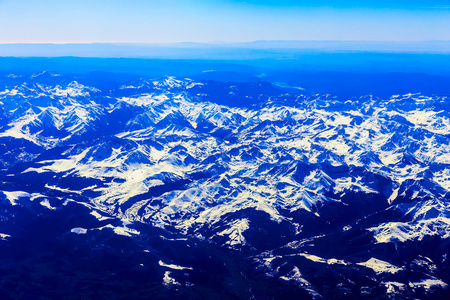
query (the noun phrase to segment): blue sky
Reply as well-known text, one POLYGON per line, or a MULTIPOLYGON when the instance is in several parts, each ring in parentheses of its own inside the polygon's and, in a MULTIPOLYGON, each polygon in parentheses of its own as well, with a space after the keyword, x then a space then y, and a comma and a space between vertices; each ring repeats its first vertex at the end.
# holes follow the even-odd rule
POLYGON ((189 42, 240 42, 260 40, 345 40, 368 41, 401 41, 450 40, 450 0, 396 0, 361 1, 351 0, 334 1, 320 0, 313 1, 265 0, 194 0, 32 0, 0 0, 0 43, 64 43, 109 42, 154 43, 189 42))

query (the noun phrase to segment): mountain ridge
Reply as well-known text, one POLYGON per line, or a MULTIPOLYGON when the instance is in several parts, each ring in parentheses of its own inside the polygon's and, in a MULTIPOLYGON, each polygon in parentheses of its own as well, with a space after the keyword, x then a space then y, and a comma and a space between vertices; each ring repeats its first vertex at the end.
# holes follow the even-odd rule
MULTIPOLYGON (((352 298, 376 297, 387 293, 391 296, 443 295, 448 292, 449 276, 445 274, 448 264, 445 253, 450 249, 447 204, 450 199, 450 119, 448 98, 416 94, 396 95, 389 98, 359 97, 347 99, 278 87, 266 82, 234 84, 169 77, 131 82, 106 91, 84 85, 67 77, 59 84, 45 83, 55 77, 44 75, 39 84, 6 87, 0 94, 1 110, 0 141, 6 145, 1 158, 2 217, 10 218, 6 212, 13 210, 45 211, 44 215, 71 214, 66 205, 87 208, 86 213, 98 220, 81 219, 55 236, 77 235, 79 240, 106 230, 110 240, 120 236, 132 242, 148 238, 149 231, 156 230, 185 239, 187 244, 200 243, 227 253, 213 263, 221 263, 235 257, 246 257, 244 276, 252 283, 257 277, 291 293, 316 299, 329 298, 336 293, 352 298), (219 88, 223 97, 215 99, 219 88)), ((160 284, 195 295, 196 287, 206 283, 196 277, 202 268, 180 262, 172 264, 168 255, 154 262, 160 284), (187 270, 189 274, 185 276, 176 272, 187 270)), ((18 238, 9 225, 1 225, 2 243, 18 238)), ((173 257, 179 260, 179 252, 172 250, 173 257)), ((231 273, 229 280, 242 280, 231 273)), ((234 298, 242 287, 237 283, 234 298)), ((201 265, 198 254, 192 256, 201 265)))

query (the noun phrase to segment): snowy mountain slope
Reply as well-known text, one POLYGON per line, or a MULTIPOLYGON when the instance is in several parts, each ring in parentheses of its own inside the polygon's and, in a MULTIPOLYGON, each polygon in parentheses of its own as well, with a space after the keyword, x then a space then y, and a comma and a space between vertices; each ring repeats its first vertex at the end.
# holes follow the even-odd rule
MULTIPOLYGON (((65 84, 47 85, 34 78, 33 82, 7 88, 0 93, 1 109, 0 139, 2 143, 1 188, 8 205, 24 205, 19 195, 39 195, 42 206, 57 210, 45 197, 68 199, 87 205, 96 214, 163 229, 193 241, 209 240, 212 245, 246 253, 256 273, 314 298, 327 297, 337 292, 354 297, 372 297, 386 292, 412 296, 422 293, 444 293, 450 279, 445 271, 448 267, 449 230, 448 202, 450 198, 450 105, 446 97, 411 94, 376 100, 370 96, 352 99, 340 99, 327 95, 309 95, 296 91, 272 87, 267 83, 249 83, 247 88, 211 82, 198 82, 167 77, 160 80, 143 80, 121 86, 116 90, 104 91, 65 79, 65 84), (227 97, 214 101, 218 92, 229 97, 230 104, 240 101, 241 105, 225 105, 227 97), (430 267, 417 268, 419 262, 430 267), (336 274, 328 278, 323 272, 336 274)), ((133 239, 137 232, 123 223, 119 227, 104 225, 117 234, 133 239)), ((175 286, 171 268, 164 261, 164 283, 175 286)), ((71 233, 89 234, 89 229, 78 225, 71 233)), ((2 236, 12 235, 5 231, 2 236)))

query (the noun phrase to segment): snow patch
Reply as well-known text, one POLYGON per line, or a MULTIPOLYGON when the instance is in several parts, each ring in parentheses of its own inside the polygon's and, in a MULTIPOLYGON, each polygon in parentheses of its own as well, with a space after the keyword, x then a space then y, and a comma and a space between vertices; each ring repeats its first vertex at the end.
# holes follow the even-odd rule
POLYGON ((17 201, 21 198, 30 198, 31 196, 30 194, 26 192, 18 191, 11 192, 3 191, 3 193, 10 202, 12 206, 13 206, 17 205, 17 201))
POLYGON ((217 235, 222 236, 229 236, 229 240, 225 243, 231 246, 240 245, 245 245, 246 241, 243 235, 242 236, 243 232, 250 228, 249 225, 249 220, 247 219, 241 219, 235 221, 231 223, 229 228, 217 234, 217 235))
POLYGON ((375 258, 372 258, 365 262, 359 263, 357 263, 357 264, 373 270, 378 274, 385 273, 389 273, 394 274, 402 270, 402 268, 400 268, 389 263, 375 258))
POLYGON ((51 206, 51 205, 48 199, 46 199, 42 201, 41 200, 40 204, 45 207, 51 210, 55 210, 56 208, 51 206))
POLYGON ((7 234, 1 233, 0 234, 0 239, 2 240, 6 240, 12 236, 7 234))
POLYGON ((167 264, 163 262, 160 259, 159 261, 159 265, 163 267, 165 267, 176 270, 193 270, 193 268, 189 267, 184 267, 172 264, 167 264))
POLYGON ((428 290, 434 287, 438 287, 445 288, 449 285, 439 279, 426 279, 419 282, 411 282, 410 281, 409 286, 413 288, 416 287, 420 287, 425 289, 428 290))
POLYGON ((108 228, 113 229, 113 230, 115 234, 124 236, 131 237, 134 235, 138 235, 141 233, 140 232, 134 229, 127 227, 128 225, 132 224, 132 222, 128 220, 122 220, 122 225, 124 226, 114 226, 110 224, 107 225, 96 229, 101 230, 108 228))
POLYGON ((336 264, 344 265, 348 265, 350 264, 342 260, 340 260, 333 258, 329 259, 325 259, 315 255, 304 253, 300 253, 299 255, 304 257, 312 261, 317 262, 329 264, 331 265, 336 264))
POLYGON ((181 286, 181 284, 175 280, 175 279, 171 277, 172 272, 170 271, 166 271, 164 274, 163 280, 163 284, 168 287, 173 286, 181 286))
POLYGON ((87 229, 79 227, 77 227, 70 230, 72 231, 70 232, 75 233, 80 235, 83 234, 87 234, 87 229))

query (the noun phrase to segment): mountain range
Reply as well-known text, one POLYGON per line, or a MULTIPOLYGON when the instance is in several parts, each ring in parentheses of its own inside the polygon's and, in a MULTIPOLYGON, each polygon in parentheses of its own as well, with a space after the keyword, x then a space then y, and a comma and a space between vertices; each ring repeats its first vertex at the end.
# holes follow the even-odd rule
POLYGON ((382 98, 375 96, 339 97, 328 94, 315 94, 302 89, 264 81, 226 82, 171 77, 147 78, 125 82, 106 89, 84 83, 75 76, 44 72, 30 76, 21 74, 4 75, 0 89, 0 293, 2 299, 45 297, 52 299, 68 298, 76 292, 80 297, 118 299, 210 299, 214 298, 239 299, 430 299, 449 297, 450 267, 450 104, 448 97, 436 95, 406 94, 382 98))

